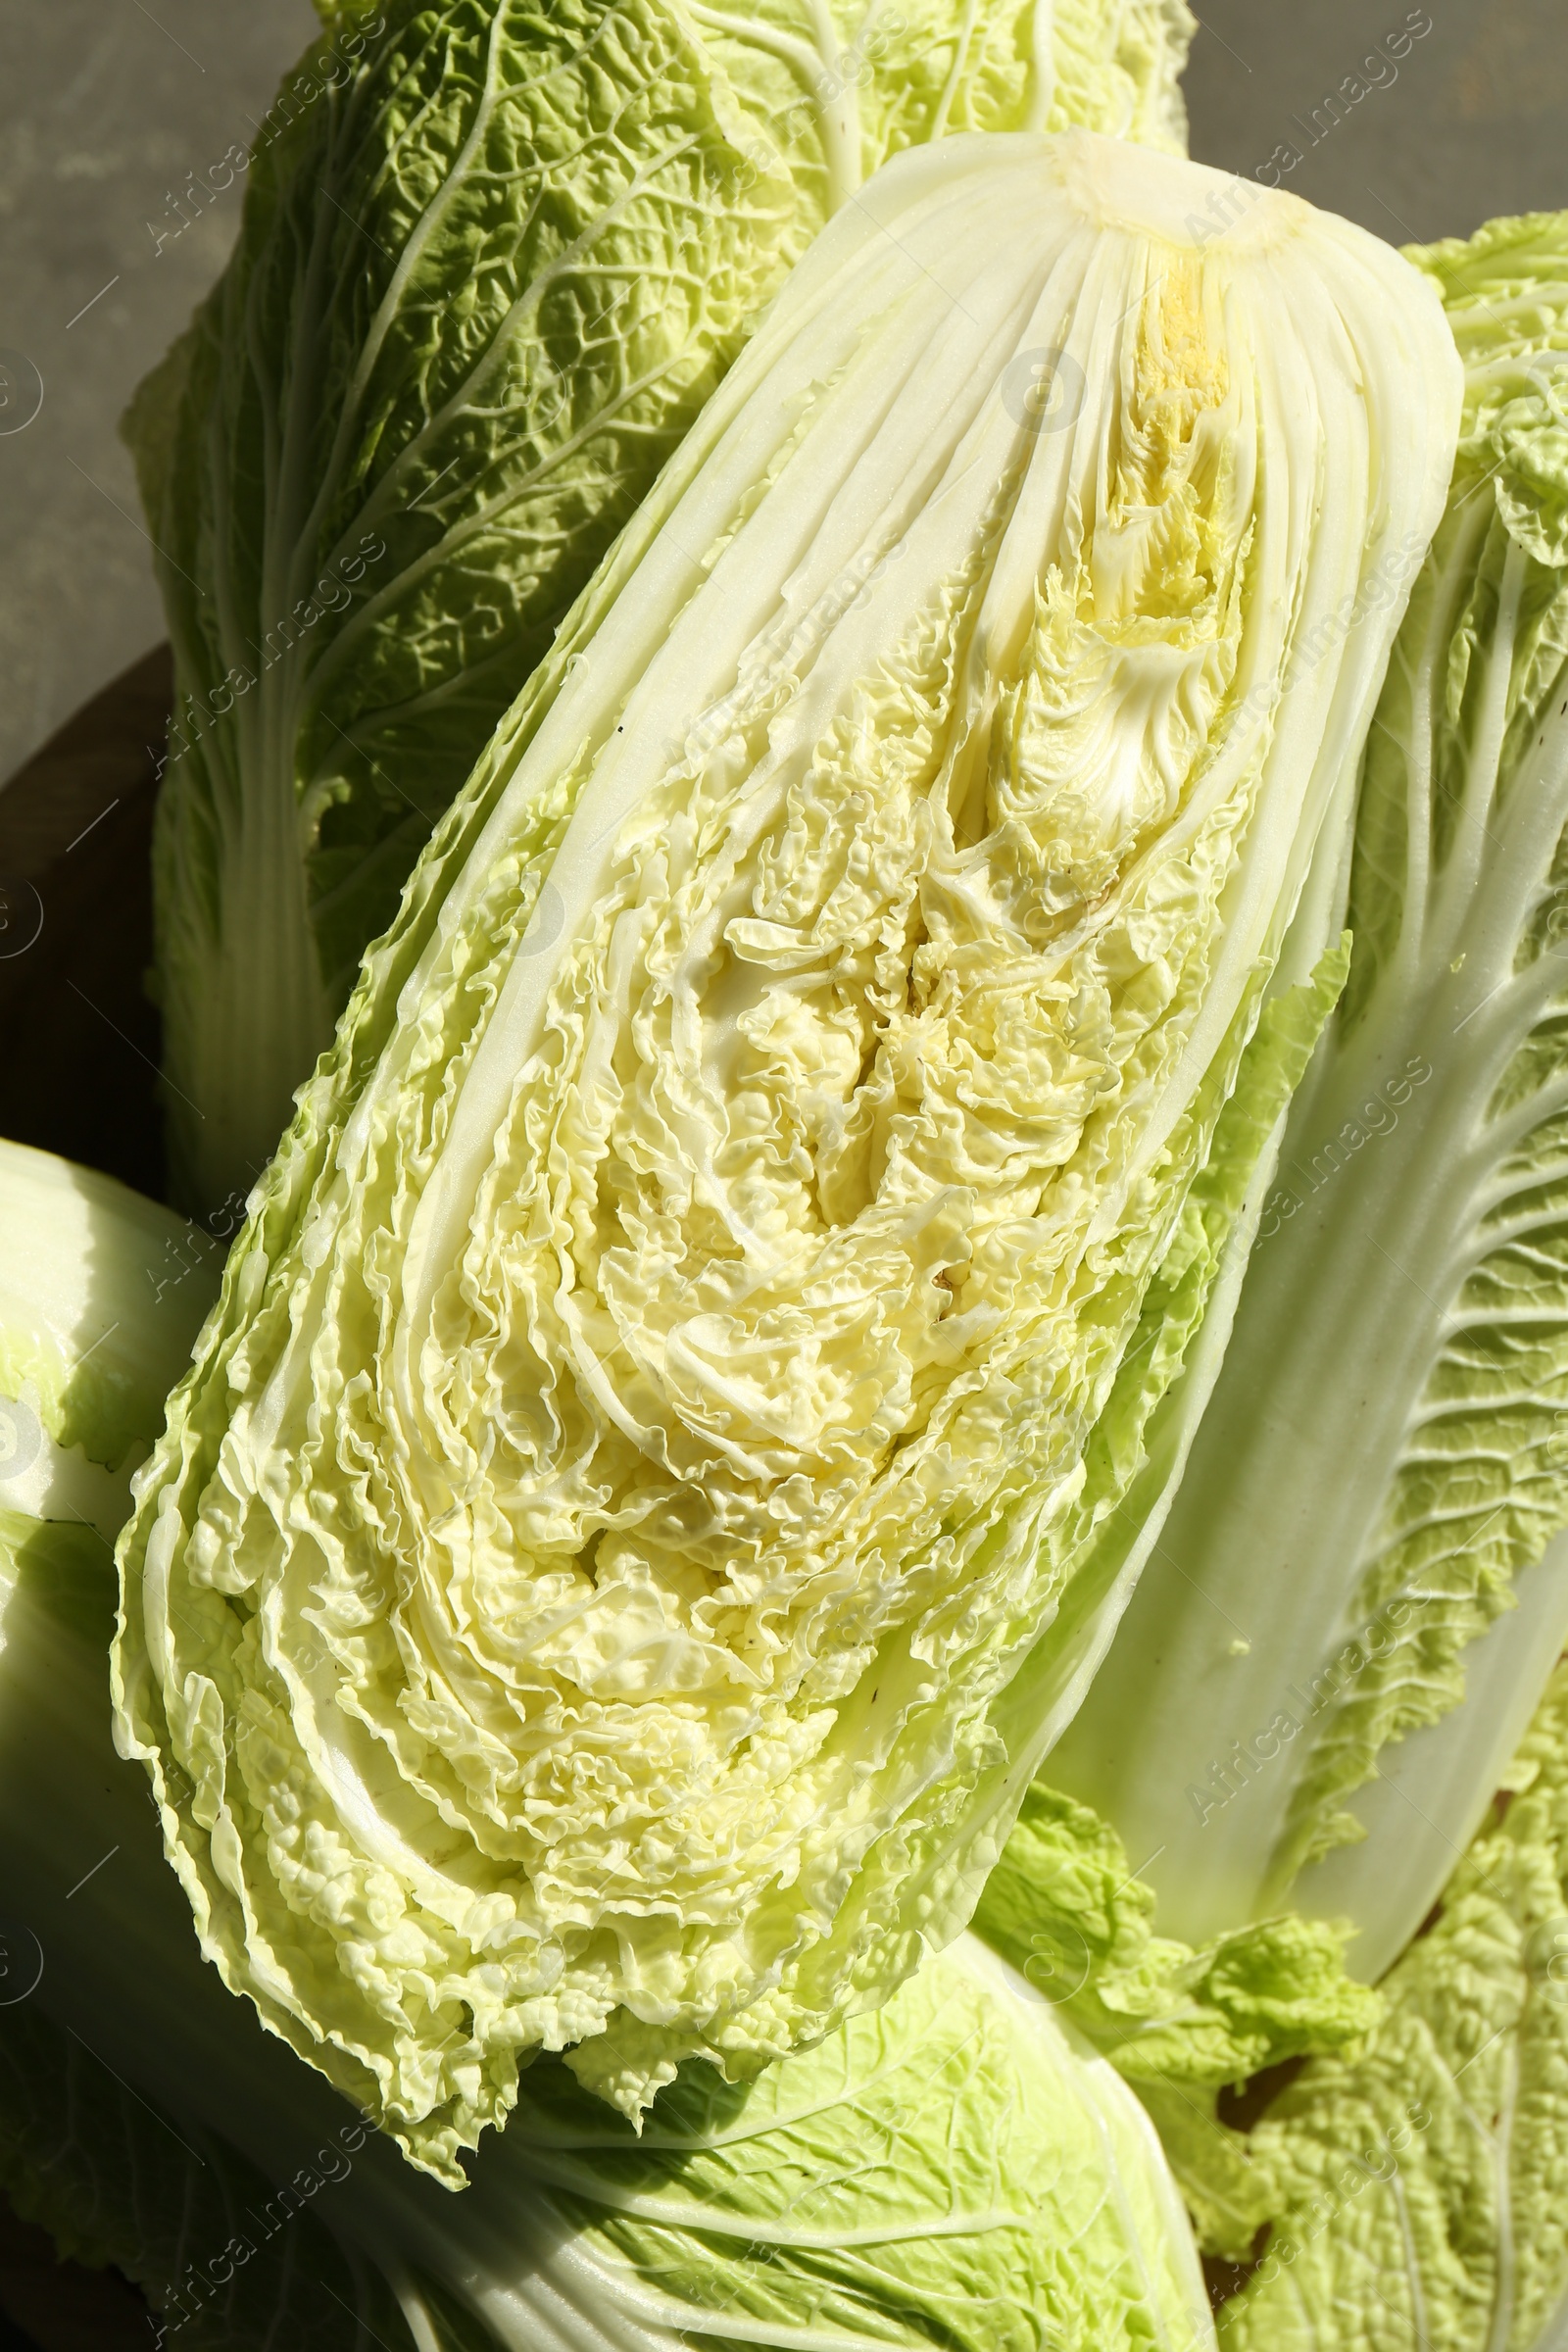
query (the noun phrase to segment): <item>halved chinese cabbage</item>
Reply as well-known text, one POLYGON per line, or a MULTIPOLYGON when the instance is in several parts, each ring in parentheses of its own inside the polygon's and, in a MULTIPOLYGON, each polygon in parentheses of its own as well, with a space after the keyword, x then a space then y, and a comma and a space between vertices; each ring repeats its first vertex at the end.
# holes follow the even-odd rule
POLYGON ((147 1760, 206 1950, 275 2027, 448 2180, 541 2046, 633 2115, 693 2052, 743 2074, 879 2000, 959 1929, 1100 1626, 1073 1579, 1091 1537, 1138 1478, 1144 1438, 1278 1110, 1242 1120, 1236 1185, 1194 1193, 1277 958, 1304 973, 1339 935, 1348 789, 1409 570, 1443 506, 1460 370, 1433 289, 1385 246, 1291 199, 1078 132, 954 140, 899 158, 823 235, 585 597, 422 860, 264 1185, 126 1538, 116 1676, 122 1742, 147 1760))

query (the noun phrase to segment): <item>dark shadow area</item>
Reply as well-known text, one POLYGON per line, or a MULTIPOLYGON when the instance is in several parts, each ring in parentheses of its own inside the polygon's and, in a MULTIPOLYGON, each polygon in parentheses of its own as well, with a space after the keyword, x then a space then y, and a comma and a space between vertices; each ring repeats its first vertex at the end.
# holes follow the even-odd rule
POLYGON ((1246 2261, 1233 2261, 1221 2256, 1202 2255, 1200 2260, 1211 2309, 1217 2313, 1225 2303, 1245 2288, 1261 2264, 1267 2250, 1272 2227, 1266 2223, 1259 2227, 1246 2261))
POLYGON ((147 2352, 153 2337, 145 2301, 117 2270, 90 2271, 77 2264, 59 2262, 47 2233, 17 2218, 0 2198, 0 2352, 147 2352))
MULTIPOLYGON (((1262 2070, 1239 2085, 1222 2085, 1216 2100, 1216 2118, 1223 2127, 1242 2132, 1251 2132, 1276 2097, 1298 2079, 1308 2061, 1298 2055, 1262 2070)), ((1245 2262, 1214 2255, 1202 2255, 1201 2265, 1211 2306, 1215 2311, 1245 2287, 1262 2262, 1271 2235, 1272 2224, 1260 2225, 1245 2262)))
POLYGON ((102 1169, 157 1199, 165 1190, 162 1121, 157 1093, 161 1026, 143 982, 152 955, 150 846, 156 779, 172 690, 170 649, 161 646, 96 695, 0 789, 0 1134, 102 1169))

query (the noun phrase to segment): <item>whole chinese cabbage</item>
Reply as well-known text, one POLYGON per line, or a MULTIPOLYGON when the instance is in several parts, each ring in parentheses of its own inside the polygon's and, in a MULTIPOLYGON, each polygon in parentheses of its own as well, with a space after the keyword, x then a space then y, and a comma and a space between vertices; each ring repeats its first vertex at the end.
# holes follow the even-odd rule
POLYGON ((1378 242, 1283 195, 1238 209, 1234 184, 1191 165, 1075 133, 955 139, 897 158, 825 231, 591 587, 435 837, 268 1175, 126 1536, 115 1686, 123 1749, 146 1758, 204 1947, 275 2028, 447 2180, 542 2047, 633 2116, 693 2053, 741 2076, 880 2000, 958 1929, 1100 1631, 1076 1568, 1138 1476, 1153 1412, 1278 1111, 1244 1120, 1236 1186, 1196 1189, 1280 953, 1305 972, 1337 938, 1348 793, 1411 561, 1442 510, 1460 370, 1432 287, 1378 242))
POLYGON ((388 922, 415 856, 588 577, 813 233, 888 154, 961 130, 1061 127, 1073 122, 1179 146, 1185 132, 1175 81, 1193 24, 1181 0, 772 0, 743 11, 664 0, 386 0, 331 12, 331 28, 286 79, 252 151, 237 251, 190 329, 137 395, 128 418, 174 652, 178 699, 156 841, 157 954, 175 1187, 201 1215, 243 1199, 286 1125, 292 1093, 326 1045, 366 943, 388 922))
POLYGON ((550 2060, 528 2069, 508 2135, 488 2144, 461 2202, 417 2175, 202 1965, 187 1907, 164 1862, 144 1773, 112 1754, 108 1663, 116 1582, 107 1540, 128 1504, 123 1458, 151 1438, 212 1289, 212 1247, 122 1188, 37 1152, 0 1144, 0 2186, 78 2259, 115 2262, 146 2289, 165 2342, 253 2352, 285 2342, 334 2352, 665 2352, 717 2339, 797 2352, 1033 2352, 1047 2334, 1121 2352, 1213 2352, 1195 2246, 1152 2133, 1130 2094, 1020 1981, 971 1943, 939 1957, 886 2005, 739 2089, 696 2059, 655 2104, 640 2135, 550 2060))
POLYGON ((1085 1706, 1048 1768, 1051 1779, 1109 1817, 1158 1891, 1162 1927, 1197 1941, 1290 1908, 1356 1926, 1349 1966, 1375 1982, 1413 1936, 1477 1825, 1568 1632, 1568 1446, 1561 1435, 1568 1393, 1568 214, 1493 222, 1476 237, 1413 253, 1439 285, 1466 370, 1466 409, 1447 511, 1412 596, 1365 757, 1349 909, 1355 944, 1346 994, 1296 1102, 1227 1354, 1161 1541, 1085 1706))

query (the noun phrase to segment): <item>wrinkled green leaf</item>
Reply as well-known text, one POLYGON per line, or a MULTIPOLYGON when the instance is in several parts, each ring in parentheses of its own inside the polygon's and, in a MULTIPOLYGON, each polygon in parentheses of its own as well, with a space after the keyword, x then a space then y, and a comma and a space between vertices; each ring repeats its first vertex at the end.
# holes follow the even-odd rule
POLYGON ((1495 1809, 1444 1891, 1439 1917, 1386 1980, 1386 2013, 1359 2060, 1313 2059, 1250 2133, 1250 2161, 1268 2178, 1275 2218, 1258 2269, 1220 2316, 1229 2352, 1532 2352, 1559 2341, 1568 2272, 1563 2211, 1568 2170, 1568 1675, 1559 1670, 1508 1775, 1495 1809))

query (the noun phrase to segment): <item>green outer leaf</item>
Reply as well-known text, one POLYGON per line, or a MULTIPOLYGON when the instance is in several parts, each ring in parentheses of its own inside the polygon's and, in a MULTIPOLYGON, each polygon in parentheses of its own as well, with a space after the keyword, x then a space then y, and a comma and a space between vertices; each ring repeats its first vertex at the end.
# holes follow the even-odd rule
MULTIPOLYGON (((1364 1831, 1350 1798, 1387 1743, 1442 1717, 1463 1694, 1463 1650, 1510 1605, 1512 1584, 1568 1518, 1568 1463, 1556 1439, 1568 1389, 1568 990, 1559 938, 1568 909, 1568 569, 1540 562, 1553 411, 1568 395, 1568 215, 1484 230, 1473 246, 1421 256, 1449 293, 1469 368, 1466 424, 1447 514, 1411 600, 1365 760, 1349 917, 1357 943, 1344 1005, 1292 1113, 1277 1192, 1238 1312, 1234 1340, 1164 1538, 1172 1566, 1144 1581, 1103 1672, 1053 1767, 1065 1788, 1108 1813, 1135 1851, 1160 1852, 1150 1873, 1171 1927, 1195 1941, 1292 1900, 1319 1907, 1302 1867, 1364 1831)), ((1418 1924, 1400 1878, 1368 1849, 1353 1891, 1343 1868, 1324 1880, 1324 1903, 1367 1930, 1351 1963, 1376 1974, 1418 1924)))
POLYGON ((1038 2343, 1195 2347, 1210 2340, 1206 2305, 1186 2227, 1136 2101, 1018 1979, 968 1938, 933 1959, 887 2005, 736 2089, 703 2064, 690 2065, 651 2111, 640 2138, 550 2064, 531 2072, 499 2154, 516 2154, 551 2186, 554 2200, 612 2261, 630 2262, 651 2304, 666 2297, 692 2337, 718 2347, 818 2341, 825 2346, 947 2347, 947 2352, 1031 2352, 1038 2343))
POLYGON ((1568 1669, 1559 1669, 1504 1784, 1505 1794, 1446 1886, 1440 1917, 1386 1980, 1387 2011, 1360 2060, 1314 2059, 1251 2132, 1251 2161, 1270 2179, 1276 2218, 1259 2271, 1220 2314, 1225 2352, 1532 2352, 1568 2294, 1568 2240, 1561 2222, 1568 2170, 1568 1669))
POLYGON ((1240 2082, 1293 2056, 1359 2044, 1379 2010, 1376 1996, 1345 1975, 1343 1934, 1289 1914, 1236 1931, 1198 1950, 1152 1934, 1155 1896, 1130 1870, 1120 1839, 1094 1813, 1036 1781, 976 1914, 976 1931, 1059 2003, 1065 2017, 1134 2083, 1212 2086, 1240 2082))
POLYGON ((897 8, 836 0, 816 14, 796 0, 767 0, 748 12, 725 8, 720 0, 687 0, 690 13, 750 117, 768 127, 787 154, 806 221, 813 231, 888 158, 913 145, 959 132, 1088 128, 1185 155, 1187 123, 1177 79, 1197 24, 1182 0, 1065 0, 1046 9, 1012 0, 955 7, 952 0, 907 0, 897 8))
POLYGON ((1344 1932, 1290 1914, 1236 1930, 1198 1949, 1153 1934, 1156 1896, 1133 1871, 1116 1834, 1094 1813, 1036 1780, 977 1910, 974 1929, 1057 2004, 1060 2014, 1131 2082, 1154 2122, 1206 2251, 1242 2260, 1273 2209, 1271 2177, 1253 2163, 1248 2143, 1216 2121, 1216 2091, 1304 2054, 1358 2052, 1381 2011, 1379 1998, 1346 1974, 1344 1932))
POLYGON ((388 0, 378 9, 336 9, 267 115, 250 163, 239 247, 192 327, 139 391, 127 417, 174 646, 179 702, 156 836, 159 972, 176 1190, 204 1217, 244 1198, 286 1122, 290 1097, 326 1042, 364 946, 390 920, 413 858, 576 597, 815 229, 889 153, 954 130, 1083 122, 1178 141, 1174 79, 1191 26, 1181 6, 1073 4, 1064 13, 1059 72, 1035 46, 1052 20, 1033 0, 914 0, 887 13, 782 0, 739 13, 665 0, 388 0))

